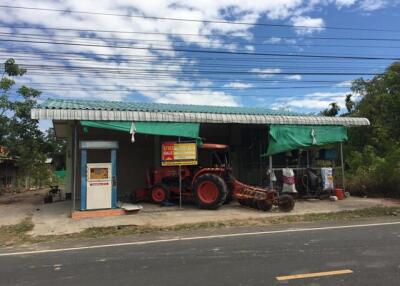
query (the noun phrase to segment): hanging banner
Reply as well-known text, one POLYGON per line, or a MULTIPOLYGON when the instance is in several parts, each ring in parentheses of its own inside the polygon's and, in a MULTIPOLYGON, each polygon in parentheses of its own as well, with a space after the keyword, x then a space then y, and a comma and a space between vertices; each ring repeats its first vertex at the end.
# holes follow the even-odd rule
POLYGON ((168 166, 191 165, 198 165, 197 158, 197 145, 195 142, 191 143, 166 142, 165 142, 162 145, 161 156, 162 166, 168 166))

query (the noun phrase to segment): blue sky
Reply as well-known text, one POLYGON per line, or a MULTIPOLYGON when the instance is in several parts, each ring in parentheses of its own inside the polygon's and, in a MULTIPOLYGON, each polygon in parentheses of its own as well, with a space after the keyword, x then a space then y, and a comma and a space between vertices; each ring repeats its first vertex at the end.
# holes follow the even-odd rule
POLYGON ((267 107, 277 109, 287 109, 304 113, 317 113, 331 102, 336 102, 343 107, 344 96, 348 93, 351 81, 363 74, 381 73, 393 60, 368 60, 313 58, 279 56, 255 56, 248 53, 311 55, 355 56, 400 58, 400 1, 376 0, 314 0, 310 1, 292 0, 258 1, 225 0, 183 1, 156 0, 150 1, 104 0, 92 1, 68 0, 64 1, 0 1, 0 5, 120 14, 112 16, 11 8, 0 8, 0 57, 3 61, 11 56, 28 68, 28 75, 18 80, 19 84, 28 84, 43 91, 42 98, 66 98, 196 104, 267 107), (257 24, 263 23, 302 26, 302 28, 253 25, 239 25, 204 22, 200 20, 235 21, 257 24), (194 19, 199 22, 178 21, 122 16, 130 13, 132 15, 194 19), (337 30, 329 27, 344 27, 391 30, 396 32, 383 31, 337 30), (384 41, 348 40, 342 38, 373 38, 390 39, 384 41), (321 75, 317 73, 335 73, 340 75, 321 75), (206 51, 198 53, 189 50, 206 51), (320 38, 340 38, 334 40, 320 38), (355 73, 348 76, 342 73, 355 73))

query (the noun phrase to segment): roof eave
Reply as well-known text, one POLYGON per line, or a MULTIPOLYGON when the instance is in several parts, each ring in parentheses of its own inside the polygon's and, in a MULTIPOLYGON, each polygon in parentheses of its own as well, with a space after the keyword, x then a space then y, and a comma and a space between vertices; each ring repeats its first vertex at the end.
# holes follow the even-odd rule
POLYGON ((270 124, 317 125, 333 125, 356 126, 369 126, 370 122, 367 118, 345 117, 302 116, 257 115, 227 114, 197 113, 164 112, 132 111, 110 110, 69 109, 54 109, 39 108, 31 110, 31 115, 32 119, 63 120, 93 120, 130 121, 185 122, 210 123, 230 123, 253 124, 270 124))

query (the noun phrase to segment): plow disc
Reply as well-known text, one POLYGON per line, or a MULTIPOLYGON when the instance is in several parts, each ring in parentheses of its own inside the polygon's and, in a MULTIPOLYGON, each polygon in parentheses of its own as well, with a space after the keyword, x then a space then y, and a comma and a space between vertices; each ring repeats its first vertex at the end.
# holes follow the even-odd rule
POLYGON ((295 203, 293 198, 289 195, 285 195, 279 196, 275 190, 266 189, 252 186, 244 184, 240 182, 235 179, 234 178, 232 183, 234 192, 234 196, 241 205, 257 209, 263 211, 270 211, 274 205, 279 207, 280 211, 289 212, 294 208, 295 203))

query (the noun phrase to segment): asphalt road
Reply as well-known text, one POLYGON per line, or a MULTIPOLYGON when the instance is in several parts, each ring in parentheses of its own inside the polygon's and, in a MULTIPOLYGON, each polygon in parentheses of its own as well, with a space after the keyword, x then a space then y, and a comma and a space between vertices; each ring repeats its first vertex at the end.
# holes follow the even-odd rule
MULTIPOLYGON (((307 285, 315 286, 322 285, 400 286, 400 224, 391 224, 341 228, 339 223, 328 229, 321 228, 321 224, 307 224, 305 230, 292 232, 287 226, 271 229, 253 229, 253 233, 230 237, 228 233, 243 233, 243 229, 225 231, 223 237, 199 238, 189 240, 171 241, 165 240, 146 244, 129 244, 87 249, 86 248, 55 252, 32 253, 20 255, 0 256, 0 285, 158 285, 169 286, 188 285, 192 286, 203 285, 307 285), (277 277, 295 274, 303 274, 343 270, 353 273, 278 281, 277 277), (308 228, 320 228, 313 231, 308 228)), ((203 232, 200 236, 206 236, 211 233, 203 232)), ((193 237, 192 232, 185 235, 193 237)))

